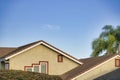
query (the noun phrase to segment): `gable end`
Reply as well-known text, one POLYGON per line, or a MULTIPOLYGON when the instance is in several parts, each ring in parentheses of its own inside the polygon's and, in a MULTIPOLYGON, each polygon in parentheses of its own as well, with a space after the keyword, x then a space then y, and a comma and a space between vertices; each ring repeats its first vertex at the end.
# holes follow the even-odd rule
MULTIPOLYGON (((39 45, 43 45, 51 49, 56 52, 57 52, 62 55, 77 63, 81 65, 82 64, 84 64, 77 59, 71 56, 66 53, 51 45, 43 41, 40 41, 35 44, 24 49, 15 53, 14 53, 11 55, 6 56, 5 59, 7 60, 13 57, 19 55, 17 54, 21 54, 21 53, 33 48, 39 45)), ((27 46, 27 45, 26 44, 26 46, 27 46)))

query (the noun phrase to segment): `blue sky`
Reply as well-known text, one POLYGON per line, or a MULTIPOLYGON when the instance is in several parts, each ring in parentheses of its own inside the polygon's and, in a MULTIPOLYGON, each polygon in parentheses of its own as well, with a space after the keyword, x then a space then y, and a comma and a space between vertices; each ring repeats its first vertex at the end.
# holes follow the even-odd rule
POLYGON ((91 46, 91 42, 101 33, 102 29, 103 26, 109 24, 115 26, 120 25, 120 0, 0 0, 0 46, 3 47, 16 47, 32 42, 39 40, 43 40, 66 52, 77 58, 80 58, 89 57, 92 51, 91 46))

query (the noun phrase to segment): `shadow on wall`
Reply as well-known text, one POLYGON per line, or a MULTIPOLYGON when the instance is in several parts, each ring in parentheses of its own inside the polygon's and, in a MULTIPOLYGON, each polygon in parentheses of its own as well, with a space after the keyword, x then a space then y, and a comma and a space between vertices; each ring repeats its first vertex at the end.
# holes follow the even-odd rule
POLYGON ((120 80, 120 68, 118 69, 117 69, 111 72, 99 77, 93 80, 120 80))

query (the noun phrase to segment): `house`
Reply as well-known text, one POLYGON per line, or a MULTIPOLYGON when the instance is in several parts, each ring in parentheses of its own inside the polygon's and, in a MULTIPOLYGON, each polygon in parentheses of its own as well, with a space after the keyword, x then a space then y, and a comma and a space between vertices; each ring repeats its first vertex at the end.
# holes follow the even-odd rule
POLYGON ((34 42, 17 48, 1 48, 1 53, 0 51, 1 56, 0 59, 1 63, 0 66, 1 64, 1 69, 6 69, 19 70, 30 71, 44 73, 52 75, 61 75, 66 72, 67 72, 72 69, 73 69, 78 66, 82 65, 83 63, 81 62, 77 59, 62 51, 51 45, 46 42, 41 40, 41 41, 34 42))
POLYGON ((104 56, 89 58, 84 59, 80 59, 81 62, 83 62, 83 65, 77 67, 63 74, 62 77, 64 80, 120 80, 120 74, 119 76, 120 72, 120 68, 119 70, 120 64, 120 56, 118 54, 114 54, 112 55, 104 56), (112 75, 109 75, 110 74, 112 75))
POLYGON ((38 41, 15 48, 12 48, 0 47, 0 69, 2 70, 6 69, 5 70, 11 69, 9 70, 19 70, 35 72, 44 73, 51 75, 60 75, 63 80, 101 80, 105 79, 112 80, 120 80, 118 73, 120 73, 119 66, 120 68, 120 58, 119 54, 115 54, 113 55, 96 57, 83 59, 77 59, 70 55, 55 47, 51 45, 44 41, 40 40, 41 41, 38 41), (116 76, 114 76, 111 75, 116 74, 116 76))

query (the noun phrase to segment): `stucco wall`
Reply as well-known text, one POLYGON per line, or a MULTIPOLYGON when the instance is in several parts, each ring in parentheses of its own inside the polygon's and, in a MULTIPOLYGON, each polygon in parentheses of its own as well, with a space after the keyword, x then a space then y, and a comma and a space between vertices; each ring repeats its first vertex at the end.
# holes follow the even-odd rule
POLYGON ((75 79, 73 80, 93 80, 98 77, 105 74, 110 72, 116 69, 117 69, 119 68, 115 67, 115 58, 108 61, 109 62, 102 64, 104 65, 98 66, 98 67, 94 69, 89 72, 87 72, 87 73, 82 75, 75 79))
POLYGON ((19 70, 24 70, 24 66, 31 66, 32 63, 38 63, 40 61, 48 61, 49 67, 49 69, 48 74, 53 75, 60 75, 66 72, 67 71, 68 71, 78 66, 78 64, 74 62, 73 61, 68 59, 69 58, 63 57, 63 62, 59 62, 58 64, 57 59, 58 53, 57 53, 54 51, 42 45, 38 45, 40 46, 37 46, 31 49, 16 56, 12 57, 9 61, 10 65, 9 67, 10 69, 19 70))

